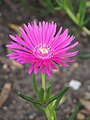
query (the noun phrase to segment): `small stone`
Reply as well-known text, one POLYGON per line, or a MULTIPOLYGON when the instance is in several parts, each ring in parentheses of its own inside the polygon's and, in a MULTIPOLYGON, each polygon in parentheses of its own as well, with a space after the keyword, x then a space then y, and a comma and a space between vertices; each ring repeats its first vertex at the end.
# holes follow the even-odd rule
POLYGON ((90 91, 90 85, 87 86, 88 91, 90 91))
POLYGON ((34 113, 33 113, 29 115, 29 119, 31 120, 35 118, 36 114, 34 113))
POLYGON ((5 106, 3 106, 3 110, 7 111, 9 109, 5 106))
POLYGON ((85 95, 85 99, 90 100, 90 92, 86 92, 85 95))
POLYGON ((89 111, 90 113, 90 101, 88 100, 87 100, 80 98, 80 102, 82 106, 83 105, 85 109, 89 111))
POLYGON ((73 68, 77 68, 79 65, 80 64, 76 62, 72 64, 72 66, 73 68))
POLYGON ((88 35, 86 33, 82 31, 81 33, 83 37, 86 37, 88 35))
POLYGON ((52 69, 52 72, 55 73, 55 74, 60 72, 61 71, 57 70, 52 69))
POLYGON ((8 65, 6 64, 4 64, 3 67, 4 70, 7 70, 8 69, 8 65))
POLYGON ((11 91, 12 84, 8 82, 6 83, 5 83, 3 88, 2 89, 1 93, 0 94, 0 108, 8 98, 11 91))
POLYGON ((85 120, 85 115, 79 112, 77 115, 77 119, 80 120, 85 120))
POLYGON ((8 79, 8 75, 4 75, 4 79, 8 80, 6 79, 8 79))
POLYGON ((14 100, 11 102, 14 104, 16 104, 16 101, 14 100))
POLYGON ((78 90, 80 88, 81 84, 82 83, 76 80, 72 79, 69 83, 69 86, 73 88, 74 90, 78 90))

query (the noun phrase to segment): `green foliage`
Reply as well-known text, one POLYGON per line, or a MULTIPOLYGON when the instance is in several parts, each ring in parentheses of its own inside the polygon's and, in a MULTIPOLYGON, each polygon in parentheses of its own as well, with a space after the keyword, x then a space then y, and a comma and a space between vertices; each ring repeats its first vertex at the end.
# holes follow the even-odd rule
POLYGON ((44 102, 44 89, 42 87, 39 92, 39 100, 42 102, 44 102))
POLYGON ((90 120, 90 117, 87 117, 86 120, 90 120))
POLYGON ((81 54, 80 53, 79 58, 84 59, 90 59, 90 54, 81 54))
POLYGON ((55 95, 50 98, 47 104, 47 105, 51 103, 56 100, 54 108, 55 106, 55 109, 64 95, 69 89, 69 86, 64 86, 66 87, 63 87, 61 91, 55 95))
POLYGON ((74 120, 75 117, 80 107, 80 103, 79 102, 76 106, 76 107, 73 113, 72 114, 68 119, 69 120, 74 120))
POLYGON ((84 19, 85 21, 86 9, 86 0, 80 0, 79 9, 78 8, 77 18, 79 26, 81 26, 85 24, 84 19))
POLYGON ((45 114, 45 110, 42 106, 38 104, 34 104, 34 105, 40 112, 45 114))
POLYGON ((37 87, 35 76, 34 74, 33 77, 32 77, 34 89, 37 96, 38 98, 39 94, 39 91, 37 87))
POLYGON ((89 35, 90 35, 90 30, 84 26, 90 21, 90 17, 87 17, 86 19, 87 7, 87 2, 90 3, 86 0, 75 0, 77 1, 71 0, 56 0, 53 2, 50 0, 45 0, 47 1, 43 0, 43 2, 47 2, 45 4, 48 10, 52 12, 53 9, 54 13, 56 11, 63 10, 61 11, 65 12, 72 21, 85 32, 89 35), (76 13, 76 8, 78 8, 78 9, 76 13))
POLYGON ((51 0, 39 0, 39 3, 43 6, 45 7, 43 8, 48 8, 45 10, 52 13, 56 12, 54 10, 54 7, 51 0))
POLYGON ((46 91, 46 103, 48 101, 51 95, 52 87, 52 80, 50 80, 49 86, 47 90, 46 91))
POLYGON ((26 101, 28 101, 34 104, 37 104, 41 105, 41 102, 40 101, 35 99, 30 96, 27 96, 19 92, 18 93, 19 97, 20 97, 26 101))
POLYGON ((48 88, 46 91, 46 95, 44 100, 44 90, 42 87, 39 91, 36 84, 35 76, 33 76, 33 81, 34 89, 38 99, 35 99, 30 96, 27 96, 19 92, 18 95, 23 99, 32 103, 36 105, 37 107, 41 105, 41 106, 45 105, 45 106, 49 105, 49 104, 54 102, 55 104, 54 103, 55 110, 58 105, 60 101, 65 93, 65 91, 66 93, 69 88, 68 86, 65 86, 60 92, 55 95, 51 97, 52 83, 52 82, 51 80, 48 88), (56 99, 56 103, 55 101, 56 99))
POLYGON ((71 0, 56 0, 57 4, 63 9, 66 9, 68 5, 69 7, 71 0))
MULTIPOLYGON (((37 98, 34 98, 30 96, 27 96, 19 92, 18 93, 19 97, 20 97, 26 101, 30 102, 41 112, 47 116, 48 120, 56 120, 56 109, 64 95, 69 89, 69 86, 65 86, 59 91, 61 92, 59 92, 53 96, 51 96, 52 87, 52 83, 51 79, 48 87, 45 91, 42 87, 40 90, 38 90, 36 82, 35 75, 33 75, 33 84, 35 92, 37 96, 37 98)), ((69 118, 68 120, 74 120, 74 118, 78 111, 80 107, 80 103, 78 103, 75 109, 75 110, 69 118)))

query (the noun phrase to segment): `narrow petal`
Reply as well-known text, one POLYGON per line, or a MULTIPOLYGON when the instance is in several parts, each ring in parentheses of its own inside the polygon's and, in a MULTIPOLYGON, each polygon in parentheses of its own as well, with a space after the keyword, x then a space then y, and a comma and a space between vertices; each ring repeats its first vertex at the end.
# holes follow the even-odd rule
POLYGON ((30 67, 28 71, 29 74, 31 74, 33 69, 34 69, 34 67, 35 63, 33 63, 30 67))
POLYGON ((46 71, 49 77, 51 77, 51 75, 50 68, 48 67, 46 67, 46 71))
POLYGON ((78 45, 78 42, 77 42, 72 45, 60 50, 58 48, 58 51, 56 51, 55 55, 59 55, 59 54, 67 51, 73 48, 78 45))
POLYGON ((41 70, 42 74, 45 74, 45 66, 43 64, 41 70))

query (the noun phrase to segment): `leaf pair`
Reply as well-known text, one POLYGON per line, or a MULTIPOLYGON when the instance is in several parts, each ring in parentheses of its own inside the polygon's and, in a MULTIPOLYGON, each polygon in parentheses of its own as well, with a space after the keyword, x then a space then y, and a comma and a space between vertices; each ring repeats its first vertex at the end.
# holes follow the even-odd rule
POLYGON ((28 96, 27 96, 19 92, 18 93, 19 96, 26 101, 28 101, 34 104, 35 107, 42 112, 45 113, 45 109, 44 109, 46 106, 46 104, 49 100, 51 93, 52 88, 52 84, 51 80, 48 88, 46 91, 43 91, 45 90, 42 88, 39 90, 36 83, 35 75, 34 74, 32 80, 33 78, 33 83, 35 94, 36 92, 37 99, 32 98, 34 97, 28 96), (45 95, 44 97, 44 93, 45 92, 46 92, 45 95))
POLYGON ((20 97, 26 101, 28 101, 32 103, 40 112, 45 113, 45 111, 43 107, 42 106, 42 102, 38 101, 40 100, 35 99, 30 96, 27 96, 19 92, 18 93, 19 97, 20 97))
POLYGON ((88 1, 84 0, 80 0, 79 11, 78 9, 77 18, 78 22, 79 26, 85 25, 84 24, 84 23, 86 12, 86 2, 88 1))
POLYGON ((52 87, 52 80, 50 80, 49 86, 46 91, 46 99, 45 97, 46 104, 49 100, 51 95, 52 87))
POLYGON ((61 8, 65 10, 70 6, 71 0, 56 0, 56 2, 59 6, 61 8))
POLYGON ((23 94, 20 92, 18 92, 18 94, 20 97, 26 101, 33 102, 31 103, 41 105, 41 102, 40 101, 35 99, 30 96, 27 96, 23 94))
POLYGON ((61 91, 55 95, 50 98, 47 104, 47 105, 53 102, 54 102, 54 109, 56 109, 58 105, 65 93, 69 90, 69 86, 64 86, 66 87, 63 87, 61 91))

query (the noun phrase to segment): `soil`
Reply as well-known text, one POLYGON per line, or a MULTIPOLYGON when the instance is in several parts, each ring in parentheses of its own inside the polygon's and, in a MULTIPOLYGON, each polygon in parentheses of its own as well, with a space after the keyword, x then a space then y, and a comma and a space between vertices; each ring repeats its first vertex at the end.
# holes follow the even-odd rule
MULTIPOLYGON (((8 83, 12 84, 11 85, 11 89, 7 99, 2 105, 0 109, 0 120, 45 120, 45 119, 41 113, 35 109, 35 107, 30 103, 26 102, 22 100, 17 96, 17 92, 20 91, 25 94, 35 97, 35 94, 33 90, 32 81, 32 76, 27 73, 29 66, 28 64, 23 66, 18 64, 15 62, 11 62, 6 56, 10 51, 6 48, 6 44, 9 43, 10 39, 8 35, 10 34, 14 34, 17 32, 13 29, 11 29, 10 24, 11 23, 19 26, 23 24, 24 23, 32 22, 34 19, 38 21, 47 20, 45 21, 50 21, 54 20, 58 25, 58 27, 62 25, 64 28, 69 27, 70 31, 72 31, 73 34, 76 30, 76 26, 72 24, 70 20, 66 17, 66 15, 59 13, 53 15, 49 13, 45 16, 41 14, 39 15, 38 16, 38 12, 26 10, 25 12, 25 8, 19 3, 13 3, 13 7, 13 8, 9 6, 5 3, 4 3, 0 5, 0 91, 2 91, 4 85, 8 83)), ((53 92, 52 92, 54 95, 54 91, 58 92, 62 87, 63 86, 69 83, 72 79, 77 80, 82 84, 78 90, 74 90, 72 89, 66 94, 64 103, 59 106, 57 110, 57 116, 58 120, 66 120, 71 113, 75 107, 77 102, 81 99, 83 99, 87 101, 90 101, 90 59, 81 59, 80 60, 78 56, 74 58, 76 62, 72 63, 71 63, 69 67, 64 67, 63 69, 61 66, 59 71, 52 71, 53 75, 52 74, 53 84, 53 92)), ((78 49, 79 53, 78 55, 82 53, 90 53, 90 37, 85 34, 84 32, 80 31, 76 38, 76 42, 78 39, 79 43, 79 44, 77 48, 74 49, 78 49)), ((41 83, 41 76, 39 73, 36 77, 38 86, 40 89, 41 83)), ((81 107, 79 111, 84 109, 87 113, 87 109, 85 106, 81 105, 81 107)), ((89 114, 84 114, 85 117, 89 116, 90 118, 90 111, 89 114)), ((46 85, 49 82, 48 77, 47 78, 46 85)), ((85 118, 81 120, 85 120, 87 118, 85 118)), ((80 120, 78 119, 76 118, 76 120, 80 120)))

